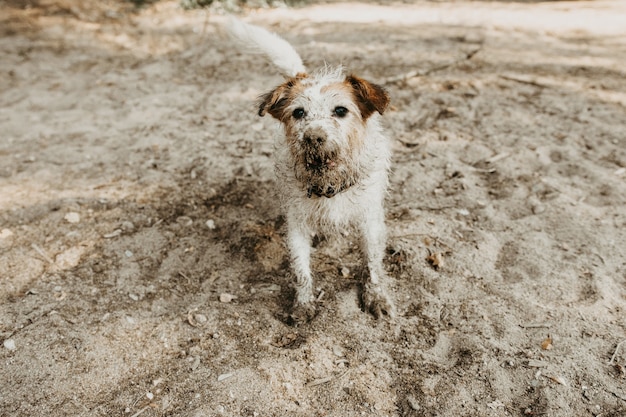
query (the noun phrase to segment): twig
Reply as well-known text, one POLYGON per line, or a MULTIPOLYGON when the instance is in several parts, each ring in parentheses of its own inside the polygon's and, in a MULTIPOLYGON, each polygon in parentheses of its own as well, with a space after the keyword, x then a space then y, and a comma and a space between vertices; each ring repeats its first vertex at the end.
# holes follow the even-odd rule
POLYGON ((412 239, 420 237, 427 237, 433 240, 435 244, 438 244, 446 247, 449 250, 444 254, 450 254, 454 251, 453 250, 452 246, 442 241, 440 238, 434 237, 430 234, 426 233, 415 233, 411 234, 406 234, 402 235, 394 236, 394 239, 412 239))
POLYGON ((316 379, 308 383, 307 382, 307 386, 312 387, 330 382, 333 378, 334 377, 326 377, 324 378, 316 379))
POLYGON ((486 162, 489 164, 493 164, 498 161, 502 159, 504 159, 510 156, 510 154, 506 152, 503 152, 491 157, 491 158, 486 159, 486 162))
POLYGON ((530 85, 542 88, 547 88, 548 86, 544 84, 542 84, 532 80, 527 80, 511 76, 503 75, 499 75, 499 77, 504 79, 507 80, 530 85))
POLYGON ((556 376, 544 374, 540 374, 544 377, 551 380, 552 381, 564 386, 568 387, 568 385, 564 378, 560 376, 556 376))
POLYGON ((599 258, 603 265, 606 265, 605 261, 601 255, 597 253, 594 252, 593 254, 599 258))
POLYGON ((43 249, 36 244, 32 242, 31 246, 37 253, 45 259, 48 263, 53 264, 54 264, 54 262, 43 250, 43 249))
POLYGON ((480 173, 491 174, 495 173, 497 170, 495 167, 486 169, 476 168, 472 166, 471 166, 469 167, 468 167, 471 171, 480 173))
POLYGON ((420 237, 424 237, 424 236, 432 238, 429 233, 410 233, 412 234, 408 234, 393 236, 394 239, 412 239, 420 237))
POLYGON ((201 34, 201 38, 205 38, 204 37, 206 34, 207 29, 209 21, 209 14, 208 9, 204 9, 205 13, 205 18, 202 31, 201 34))
POLYGON ((445 205, 443 206, 436 207, 424 206, 420 206, 419 209, 426 211, 441 211, 449 209, 457 208, 459 206, 455 205, 445 205))
POLYGON ((150 405, 148 405, 146 406, 131 416, 132 417, 137 417, 147 410, 149 407, 150 409, 150 405))
POLYGON ((479 48, 465 54, 462 58, 459 58, 437 66, 431 68, 418 70, 413 70, 401 75, 386 78, 384 81, 385 84, 388 84, 400 82, 405 82, 410 79, 416 77, 428 75, 435 72, 442 70, 455 65, 460 62, 464 61, 469 60, 483 48, 479 48))
POLYGON ((549 323, 531 323, 529 324, 520 324, 519 326, 526 329, 533 328, 547 328, 551 327, 551 324, 549 323))
POLYGON ((338 375, 334 376, 325 377, 325 378, 316 379, 306 384, 306 386, 311 387, 324 384, 329 382, 333 380, 334 379, 339 379, 349 373, 351 369, 347 369, 346 371, 338 375))
POLYGON ((610 393, 616 397, 624 401, 626 401, 626 396, 623 395, 617 392, 609 390, 605 390, 610 393))
POLYGON ((624 343, 626 343, 626 340, 622 340, 622 341, 618 343, 614 352, 608 364, 612 366, 617 355, 619 350, 624 343))

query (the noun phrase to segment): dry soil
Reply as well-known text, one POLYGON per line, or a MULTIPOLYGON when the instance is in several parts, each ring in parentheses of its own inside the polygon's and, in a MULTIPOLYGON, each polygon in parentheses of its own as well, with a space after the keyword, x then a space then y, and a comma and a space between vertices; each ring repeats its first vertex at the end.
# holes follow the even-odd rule
POLYGON ((302 7, 246 10, 242 18, 280 33, 298 49, 310 67, 342 63, 353 72, 388 88, 393 106, 384 119, 394 146, 392 182, 387 202, 389 237, 385 262, 399 314, 395 320, 376 320, 359 308, 359 255, 352 233, 318 242, 314 263, 320 314, 306 326, 290 327, 285 319, 294 292, 284 244, 284 221, 277 206, 271 156, 275 121, 255 115, 255 99, 282 80, 259 56, 241 55, 220 33, 220 9, 186 11, 170 0, 137 7, 128 2, 37 1, 0 1, 0 415, 5 416, 573 416, 626 416, 626 4, 620 1, 566 2, 385 2, 310 4, 302 7))

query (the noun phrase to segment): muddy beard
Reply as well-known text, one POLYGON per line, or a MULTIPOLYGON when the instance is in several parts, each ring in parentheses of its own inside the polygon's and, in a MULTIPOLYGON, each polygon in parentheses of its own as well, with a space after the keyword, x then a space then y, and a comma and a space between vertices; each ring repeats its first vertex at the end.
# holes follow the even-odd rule
POLYGON ((360 177, 359 171, 353 162, 349 161, 335 152, 325 152, 318 149, 307 149, 302 150, 296 157, 295 170, 296 179, 301 182, 305 189, 309 198, 313 196, 331 198, 340 193, 348 189, 357 183, 360 177))

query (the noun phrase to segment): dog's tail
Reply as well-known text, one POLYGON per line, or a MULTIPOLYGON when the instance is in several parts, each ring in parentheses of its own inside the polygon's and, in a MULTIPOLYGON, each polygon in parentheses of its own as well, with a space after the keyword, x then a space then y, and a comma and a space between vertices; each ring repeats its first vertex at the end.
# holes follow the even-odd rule
POLYGON ((226 27, 230 35, 239 45, 245 51, 262 55, 274 65, 282 75, 289 78, 297 75, 306 73, 306 69, 302 62, 301 58, 294 48, 286 41, 277 35, 266 30, 260 27, 245 23, 238 19, 231 16, 228 21, 226 27))

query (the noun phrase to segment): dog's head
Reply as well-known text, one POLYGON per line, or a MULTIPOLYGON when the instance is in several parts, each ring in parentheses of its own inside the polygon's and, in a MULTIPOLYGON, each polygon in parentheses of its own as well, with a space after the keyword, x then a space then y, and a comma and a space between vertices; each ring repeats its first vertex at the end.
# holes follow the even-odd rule
POLYGON ((296 176, 307 189, 309 196, 313 195, 331 197, 346 189, 358 181, 363 169, 360 157, 367 140, 366 129, 370 118, 376 113, 383 114, 389 103, 389 96, 382 87, 353 75, 345 76, 340 68, 335 70, 327 70, 315 75, 300 74, 288 80, 263 96, 259 106, 259 116, 268 113, 284 125, 287 143, 295 162, 296 176))

